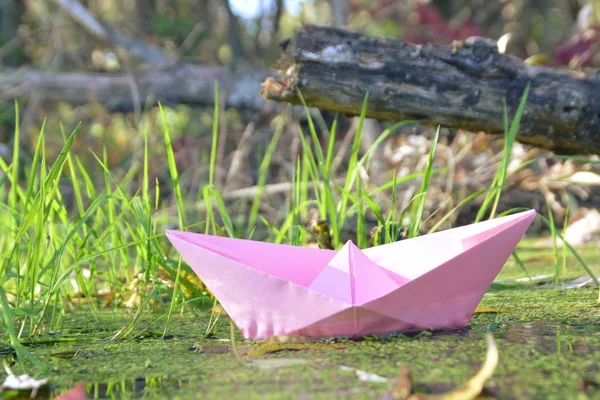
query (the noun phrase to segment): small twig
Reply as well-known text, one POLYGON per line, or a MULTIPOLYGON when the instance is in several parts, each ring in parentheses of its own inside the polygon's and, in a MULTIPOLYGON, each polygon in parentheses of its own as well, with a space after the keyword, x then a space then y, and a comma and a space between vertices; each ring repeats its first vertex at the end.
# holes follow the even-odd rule
POLYGON ((98 39, 108 42, 110 38, 106 29, 88 12, 89 11, 76 0, 54 0, 57 5, 63 10, 76 22, 92 36, 98 39))
MULTIPOLYGON (((261 188, 260 186, 253 186, 224 193, 223 198, 227 200, 231 199, 235 199, 254 198, 261 190, 264 196, 269 196, 282 193, 287 193, 291 191, 295 186, 290 182, 283 182, 281 183, 267 185, 261 188)), ((308 187, 313 187, 315 186, 312 182, 307 182, 308 187)), ((323 183, 319 183, 318 186, 321 187, 323 183)))
POLYGON ((117 45, 123 47, 132 55, 138 59, 154 66, 171 63, 172 59, 164 54, 159 48, 149 45, 139 39, 130 37, 123 34, 117 30, 101 23, 83 6, 76 0, 54 0, 55 3, 64 11, 80 26, 88 32, 94 38, 103 42, 117 45))
POLYGON ((141 101, 139 89, 138 85, 133 76, 130 73, 127 77, 127 82, 131 90, 131 94, 132 98, 136 125, 139 128, 140 123, 141 125, 142 118, 141 101))
POLYGON ((246 127, 236 149, 232 154, 231 159, 230 166, 225 179, 224 187, 228 187, 232 184, 233 180, 238 174, 242 173, 242 169, 244 165, 244 160, 248 155, 251 149, 250 140, 254 132, 255 123, 251 122, 246 127))
POLYGON ((199 37, 206 31, 205 24, 202 22, 197 22, 187 36, 178 48, 177 50, 178 58, 180 58, 192 48, 199 37))

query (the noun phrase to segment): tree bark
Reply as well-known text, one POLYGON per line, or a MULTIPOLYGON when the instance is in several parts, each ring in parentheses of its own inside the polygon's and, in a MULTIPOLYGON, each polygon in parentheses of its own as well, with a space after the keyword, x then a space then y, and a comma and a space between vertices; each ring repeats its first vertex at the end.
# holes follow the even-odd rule
POLYGON ((109 110, 122 112, 131 110, 138 105, 155 104, 159 101, 165 104, 184 104, 210 106, 214 105, 214 85, 218 81, 221 93, 226 99, 226 106, 244 109, 262 110, 266 103, 258 94, 261 80, 268 74, 259 70, 242 69, 235 71, 225 67, 204 66, 188 63, 178 63, 165 68, 130 74, 112 73, 46 73, 32 69, 16 69, 0 73, 0 99, 12 99, 26 97, 35 92, 40 94, 43 100, 71 102, 73 104, 85 104, 93 102, 105 105, 109 110))
POLYGON ((280 77, 276 79, 271 77, 263 82, 261 94, 267 99, 297 104, 301 104, 300 91, 308 106, 350 115, 359 115, 365 95, 369 94, 367 116, 382 120, 418 119, 423 123, 493 133, 503 133, 503 102, 507 104, 510 117, 514 114, 526 87, 530 89, 517 140, 528 144, 566 154, 600 154, 600 76, 529 66, 514 56, 499 54, 495 41, 482 38, 471 38, 448 47, 411 45, 396 39, 372 38, 337 28, 305 25, 282 44, 283 54, 277 65, 280 77))

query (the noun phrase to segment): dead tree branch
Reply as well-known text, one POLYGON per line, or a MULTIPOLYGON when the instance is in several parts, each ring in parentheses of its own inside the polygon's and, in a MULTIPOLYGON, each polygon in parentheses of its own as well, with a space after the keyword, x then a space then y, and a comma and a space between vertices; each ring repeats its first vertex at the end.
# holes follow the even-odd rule
POLYGON ((515 57, 498 53, 495 41, 482 38, 471 38, 449 47, 411 45, 396 39, 372 38, 337 28, 305 25, 283 44, 283 54, 277 66, 280 75, 278 79, 270 77, 262 84, 262 94, 266 99, 300 104, 299 89, 308 106, 353 115, 359 115, 365 94, 369 94, 368 117, 384 120, 418 119, 424 123, 494 133, 503 133, 503 104, 506 100, 510 115, 514 113, 526 87, 531 87, 518 138, 521 142, 562 153, 600 153, 600 75, 593 76, 547 68, 531 68, 515 57))
POLYGON ((214 86, 217 81, 228 106, 243 109, 262 110, 265 104, 264 100, 257 94, 260 88, 260 81, 266 77, 268 73, 257 70, 243 70, 233 71, 224 67, 213 67, 182 63, 173 65, 166 69, 157 69, 133 74, 105 73, 46 73, 32 69, 15 69, 0 73, 0 99, 11 99, 27 97, 34 92, 39 92, 45 101, 63 101, 75 104, 99 103, 105 105, 110 111, 130 111, 136 106, 142 106, 160 101, 165 104, 185 104, 205 106, 213 106, 214 86), (132 85, 136 87, 137 91, 132 91, 132 85))

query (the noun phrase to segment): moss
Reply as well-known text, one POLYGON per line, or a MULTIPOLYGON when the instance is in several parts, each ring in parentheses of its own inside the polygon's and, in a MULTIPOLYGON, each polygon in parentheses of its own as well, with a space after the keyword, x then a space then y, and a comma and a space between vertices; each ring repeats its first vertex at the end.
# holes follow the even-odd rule
MULTIPOLYGON (((314 399, 341 397, 372 399, 390 392, 402 365, 409 365, 416 391, 433 393, 442 392, 462 383, 477 371, 485 355, 484 335, 490 327, 494 330, 500 353, 500 362, 495 374, 485 387, 496 398, 572 398, 585 394, 591 398, 600 397, 600 308, 595 307, 598 289, 559 290, 528 285, 516 288, 488 292, 480 305, 492 310, 501 308, 504 312, 475 314, 467 328, 455 331, 373 336, 359 340, 324 340, 315 345, 281 346, 282 351, 273 353, 257 351, 264 348, 264 342, 245 341, 236 333, 235 342, 238 356, 232 351, 228 319, 220 318, 210 339, 203 338, 209 318, 207 311, 188 312, 173 316, 166 339, 162 338, 164 318, 152 325, 160 315, 144 314, 135 327, 143 334, 134 339, 115 341, 108 339, 132 321, 132 314, 124 311, 99 311, 94 321, 84 309, 64 315, 60 330, 37 338, 29 345, 33 353, 53 368, 48 370, 34 369, 28 371, 32 376, 49 378, 54 393, 61 392, 81 381, 86 383, 90 397, 199 398, 224 398, 271 399, 304 397, 314 399), (362 382, 351 369, 345 371, 341 366, 364 370, 389 379, 383 383, 362 382), (259 357, 247 357, 254 352, 259 357)), ((520 254, 534 274, 552 273, 554 267, 546 258, 547 252, 526 243, 520 254)), ((508 264, 502 276, 519 277, 519 266, 508 264)), ((571 263, 567 273, 575 277, 584 275, 578 266, 571 263)), ((13 365, 14 372, 20 372, 18 365, 13 365)), ((585 255, 590 259, 594 249, 585 255)))

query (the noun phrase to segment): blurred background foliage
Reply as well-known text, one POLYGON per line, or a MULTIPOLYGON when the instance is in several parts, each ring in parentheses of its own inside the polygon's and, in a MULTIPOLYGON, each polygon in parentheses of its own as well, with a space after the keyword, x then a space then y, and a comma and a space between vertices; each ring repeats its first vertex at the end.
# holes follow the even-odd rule
MULTIPOLYGON (((279 56, 278 44, 303 23, 333 24, 374 35, 390 36, 418 43, 430 42, 446 44, 475 35, 505 40, 507 52, 535 64, 546 64, 554 67, 578 69, 598 66, 600 62, 599 42, 600 0, 402 0, 80 0, 80 4, 101 22, 121 33, 157 47, 168 56, 204 65, 219 65, 234 69, 244 66, 267 69, 279 56)), ((146 67, 124 49, 93 37, 65 11, 58 0, 0 0, 0 62, 5 74, 17 68, 32 68, 47 72, 94 72, 99 73, 134 72, 146 67)), ((143 132, 149 132, 152 154, 163 159, 161 124, 157 107, 150 106, 139 112, 117 113, 97 104, 73 106, 67 103, 43 102, 35 92, 21 101, 21 126, 24 144, 22 162, 27 163, 34 147, 43 121, 47 119, 48 158, 54 157, 63 144, 59 124, 64 123, 66 132, 82 120, 82 131, 73 147, 90 171, 96 171, 98 180, 102 175, 89 151, 101 154, 106 147, 108 166, 117 176, 125 174, 143 155, 143 132)), ((173 138, 178 164, 185 176, 181 180, 197 187, 206 175, 212 122, 212 109, 167 103, 167 124, 173 138)), ((247 155, 247 175, 226 182, 233 189, 254 184, 262 154, 273 134, 273 112, 268 114, 229 109, 221 111, 221 130, 228 132, 219 149, 224 177, 228 158, 239 146, 245 131, 252 128, 251 149, 247 155)), ((9 161, 14 129, 14 105, 12 101, 4 101, 0 110, 0 155, 9 161)), ((150 164, 152 177, 159 181, 168 179, 167 164, 162 162, 150 164)), ((285 156, 276 157, 272 163, 282 169, 273 171, 273 177, 294 167, 292 160, 285 156)), ((492 158, 497 147, 489 146, 487 157, 492 158)), ((473 148, 487 142, 474 139, 473 148)), ((388 166, 396 167, 397 158, 388 166)))

